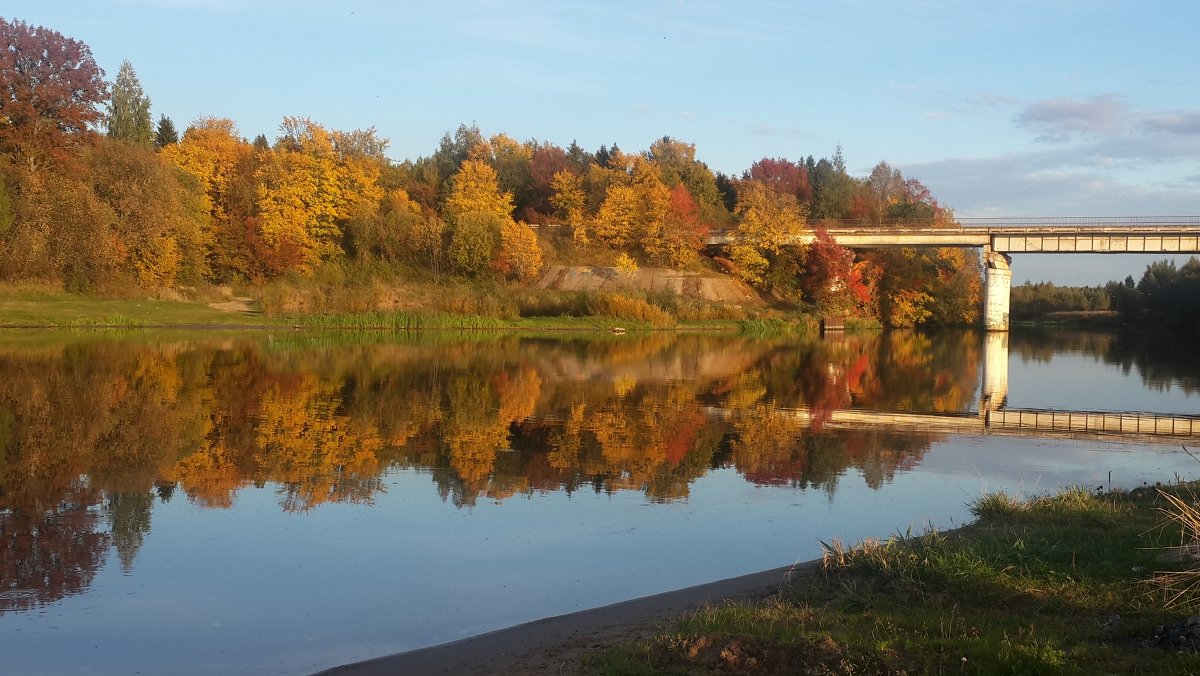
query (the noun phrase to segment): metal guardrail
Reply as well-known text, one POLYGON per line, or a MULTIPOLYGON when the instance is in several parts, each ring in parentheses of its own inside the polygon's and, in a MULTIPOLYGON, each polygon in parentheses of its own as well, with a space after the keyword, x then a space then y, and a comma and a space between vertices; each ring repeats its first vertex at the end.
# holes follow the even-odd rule
POLYGON ((1069 227, 1125 227, 1158 226, 1164 227, 1177 226, 1200 226, 1200 216, 1181 216, 1149 217, 1138 216, 1134 217, 1037 217, 959 218, 956 222, 965 227, 1052 227, 1056 226, 1069 227))
POLYGON ((878 231, 969 231, 981 229, 991 230, 1057 228, 1110 229, 1124 231, 1147 231, 1174 230, 1182 228, 1200 228, 1200 216, 1130 217, 1090 217, 1000 217, 960 218, 950 222, 879 221, 868 219, 835 219, 809 223, 809 229, 823 228, 833 230, 878 231))
MULTIPOLYGON (((884 222, 867 219, 828 219, 808 224, 809 237, 815 230, 824 229, 836 234, 915 233, 980 235, 1025 233, 1054 235, 1121 234, 1171 234, 1200 235, 1200 216, 1172 216, 1168 217, 1039 217, 961 218, 954 222, 884 222)), ((718 243, 727 239, 734 231, 730 229, 712 230, 708 238, 710 243, 718 243)))
POLYGON ((1200 417, 1146 412, 1067 411, 1051 409, 999 409, 986 412, 986 426, 1002 428, 1099 433, 1104 434, 1137 434, 1153 436, 1179 436, 1194 437, 1200 434, 1200 417))

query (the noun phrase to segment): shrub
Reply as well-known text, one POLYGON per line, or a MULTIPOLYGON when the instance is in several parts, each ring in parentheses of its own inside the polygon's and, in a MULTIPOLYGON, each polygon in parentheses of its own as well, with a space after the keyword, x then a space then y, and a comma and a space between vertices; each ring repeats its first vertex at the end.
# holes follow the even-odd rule
POLYGON ((592 316, 600 316, 637 321, 644 321, 655 327, 668 327, 676 324, 675 318, 667 312, 643 299, 619 294, 595 294, 588 299, 588 314, 592 316))

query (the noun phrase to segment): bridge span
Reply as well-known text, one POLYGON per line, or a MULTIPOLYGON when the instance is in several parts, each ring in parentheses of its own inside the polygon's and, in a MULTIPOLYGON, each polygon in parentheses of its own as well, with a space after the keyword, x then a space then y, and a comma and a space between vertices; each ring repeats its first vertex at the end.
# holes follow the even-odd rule
POLYGON ((959 246, 982 247, 984 252, 985 278, 984 311, 985 327, 990 331, 1008 331, 1013 254, 1078 253, 1200 253, 1200 217, 1149 218, 1145 217, 1107 218, 1030 218, 960 219, 955 227, 932 225, 928 227, 895 225, 872 228, 851 224, 839 224, 826 229, 838 243, 851 248, 889 246, 959 246))
MULTIPOLYGON (((893 223, 858 220, 825 221, 821 226, 840 244, 849 248, 904 247, 978 247, 984 250, 985 278, 985 326, 990 331, 1008 331, 1013 254, 1132 253, 1200 253, 1200 217, 1113 217, 1007 218, 963 218, 954 223, 893 223)), ((725 244, 732 240, 728 235, 717 235, 709 241, 713 244, 725 244)), ((812 231, 798 238, 798 243, 810 243, 816 237, 812 231)))

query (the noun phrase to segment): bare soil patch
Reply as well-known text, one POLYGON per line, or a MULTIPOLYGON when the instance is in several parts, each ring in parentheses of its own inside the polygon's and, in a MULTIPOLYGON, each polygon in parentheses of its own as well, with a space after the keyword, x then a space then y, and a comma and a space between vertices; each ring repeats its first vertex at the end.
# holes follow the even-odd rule
POLYGON ((764 307, 768 303, 747 285, 730 276, 716 273, 692 272, 661 268, 641 268, 631 273, 622 273, 612 267, 572 266, 555 265, 548 268, 539 282, 539 286, 545 289, 567 291, 630 291, 647 293, 668 292, 687 298, 743 307, 764 307))

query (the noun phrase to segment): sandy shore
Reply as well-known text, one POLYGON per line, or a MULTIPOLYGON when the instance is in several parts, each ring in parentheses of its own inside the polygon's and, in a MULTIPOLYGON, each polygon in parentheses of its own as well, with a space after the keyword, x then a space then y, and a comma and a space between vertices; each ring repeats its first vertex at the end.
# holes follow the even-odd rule
POLYGON ((719 581, 597 608, 539 620, 443 644, 337 667, 321 672, 326 675, 357 676, 448 674, 522 674, 537 673, 578 674, 578 658, 588 651, 618 642, 650 636, 659 624, 704 605, 723 601, 769 597, 798 574, 813 570, 816 561, 719 581))

